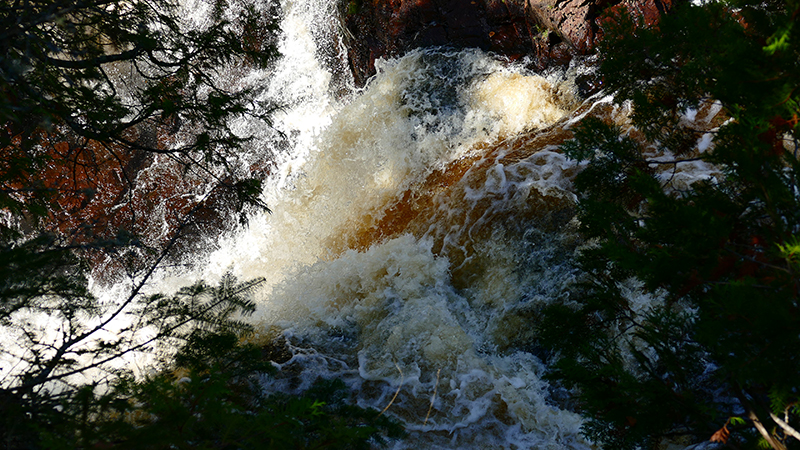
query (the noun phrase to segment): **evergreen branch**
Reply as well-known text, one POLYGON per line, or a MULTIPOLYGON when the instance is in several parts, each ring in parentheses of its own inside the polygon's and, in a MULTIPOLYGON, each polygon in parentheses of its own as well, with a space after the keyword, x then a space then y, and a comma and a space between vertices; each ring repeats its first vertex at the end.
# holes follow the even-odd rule
POLYGON ((61 68, 70 69, 80 69, 95 68, 105 64, 123 61, 128 61, 137 57, 145 52, 145 49, 139 47, 117 54, 107 55, 103 55, 88 59, 76 60, 67 60, 54 58, 47 56, 43 56, 44 62, 50 65, 61 68))
MULTIPOLYGON (((196 205, 187 215, 178 227, 177 231, 164 247, 160 254, 150 266, 139 282, 135 284, 131 292, 126 299, 121 302, 116 309, 96 326, 70 339, 65 340, 41 371, 29 381, 23 383, 11 390, 25 392, 36 386, 82 372, 89 369, 116 359, 134 350, 125 350, 121 354, 115 355, 95 364, 63 373, 51 376, 52 372, 61 364, 63 358, 70 349, 104 329, 112 322, 122 315, 133 303, 138 297, 141 290, 167 256, 176 243, 182 231, 188 224, 191 217, 200 205, 196 205)), ((139 345, 136 349, 144 347, 139 345)))
MULTIPOLYGON (((6 42, 16 36, 23 34, 36 27, 46 23, 51 23, 60 17, 66 16, 89 5, 92 6, 101 6, 109 4, 116 4, 119 0, 109 0, 83 1, 77 0, 70 2, 61 2, 69 5, 60 8, 40 13, 37 17, 29 19, 27 15, 23 12, 31 11, 31 7, 20 8, 16 7, 8 8, 0 8, 1 12, 8 12, 9 16, 17 17, 17 24, 20 24, 25 18, 29 20, 25 26, 9 27, 6 32, 0 35, 0 42, 6 42)), ((59 8, 58 2, 50 6, 53 8, 59 8)))
POLYGON ((692 158, 679 159, 675 160, 663 161, 648 159, 642 159, 641 161, 649 165, 675 165, 687 162, 702 161, 706 159, 702 157, 696 157, 692 158))

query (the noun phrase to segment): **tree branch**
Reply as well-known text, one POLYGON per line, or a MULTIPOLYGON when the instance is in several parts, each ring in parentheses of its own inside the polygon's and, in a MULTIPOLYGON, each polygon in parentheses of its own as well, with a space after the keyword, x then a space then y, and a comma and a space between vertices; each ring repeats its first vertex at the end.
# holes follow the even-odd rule
POLYGON ((781 442, 776 439, 772 434, 770 434, 761 421, 752 409, 748 407, 747 412, 748 416, 751 420, 761 436, 765 439, 774 450, 787 450, 786 446, 781 442))
POLYGON ((60 68, 77 69, 95 68, 101 65, 114 62, 131 60, 135 58, 145 51, 141 48, 138 47, 133 49, 116 54, 98 56, 94 58, 77 60, 66 60, 44 56, 43 58, 46 63, 60 68))
POLYGON ((770 412, 770 416, 773 421, 781 427, 781 429, 789 435, 800 441, 800 433, 786 422, 778 417, 774 413, 770 412))

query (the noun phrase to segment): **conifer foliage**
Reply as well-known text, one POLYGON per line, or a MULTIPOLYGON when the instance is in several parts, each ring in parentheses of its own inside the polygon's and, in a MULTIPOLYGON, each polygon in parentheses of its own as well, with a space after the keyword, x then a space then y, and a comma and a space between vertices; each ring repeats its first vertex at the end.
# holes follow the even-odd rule
POLYGON ((135 232, 138 218, 126 207, 127 221, 81 221, 72 216, 96 209, 94 216, 106 217, 110 208, 118 209, 135 187, 136 169, 157 155, 182 167, 186 173, 200 173, 244 203, 258 204, 259 181, 237 167, 237 149, 250 138, 231 130, 231 120, 248 115, 268 122, 273 105, 255 103, 252 89, 234 86, 218 74, 226 66, 264 68, 278 55, 275 46, 276 25, 268 7, 243 7, 236 18, 226 15, 230 0, 199 1, 197 6, 207 6, 212 19, 200 24, 188 19, 177 1, 30 0, 0 2, 0 120, 4 125, 0 137, 0 206, 25 219, 46 222, 49 228, 90 242, 100 236, 111 240, 120 226, 135 232))
POLYGON ((134 184, 136 162, 156 154, 177 162, 186 172, 205 173, 211 181, 210 193, 227 189, 236 208, 251 205, 267 208, 259 199, 260 183, 236 164, 239 149, 249 138, 233 131, 232 120, 247 115, 268 121, 274 106, 255 103, 252 90, 231 85, 216 75, 226 66, 265 68, 278 55, 273 44, 277 28, 265 2, 252 2, 231 19, 228 0, 196 1, 211 12, 204 23, 190 23, 176 0, 0 0, 0 299, 0 447, 14 449, 71 448, 367 448, 403 431, 379 413, 346 405, 341 382, 320 382, 302 397, 263 394, 263 377, 275 370, 261 346, 252 343, 252 328, 242 320, 255 309, 251 294, 262 280, 238 281, 227 275, 215 287, 200 281, 171 295, 145 295, 143 289, 180 241, 182 232, 196 218, 198 207, 189 208, 167 241, 151 247, 134 234, 136 215, 128 229, 80 216, 86 208, 111 195, 122 209, 134 184), (130 277, 128 294, 113 302, 100 301, 89 289, 88 275, 100 257, 109 257, 130 277), (134 374, 126 364, 145 352, 161 359, 150 374, 134 374), (116 179, 120 187, 98 182, 102 178, 116 179))
POLYGON ((644 134, 649 147, 670 158, 648 159, 642 142, 599 120, 585 120, 564 148, 569 156, 588 163, 574 183, 579 196, 579 219, 588 243, 579 260, 588 277, 572 304, 547 306, 540 329, 543 341, 556 351, 551 378, 575 389, 587 421, 582 431, 606 449, 656 448, 663 439, 713 440, 735 448, 770 447, 777 450, 800 448, 800 196, 798 150, 800 127, 800 1, 773 1, 733 0, 683 3, 649 30, 626 14, 607 18, 601 71, 608 90, 615 93, 615 102, 632 102, 634 125, 644 134), (697 144, 704 133, 681 124, 688 112, 718 100, 729 119, 711 133, 711 145, 697 155, 697 144), (694 182, 689 190, 678 190, 655 169, 668 164, 677 170, 698 160, 714 164, 721 174, 694 182), (642 295, 651 300, 642 308, 642 295))

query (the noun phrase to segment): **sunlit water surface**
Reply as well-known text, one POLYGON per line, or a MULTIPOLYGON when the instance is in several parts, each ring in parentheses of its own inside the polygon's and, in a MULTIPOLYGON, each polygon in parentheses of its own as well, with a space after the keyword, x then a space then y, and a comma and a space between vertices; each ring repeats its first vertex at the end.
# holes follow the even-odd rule
MULTIPOLYGON (((613 107, 609 96, 578 100, 572 80, 584 69, 579 65, 556 73, 536 74, 525 69, 525 62, 510 63, 477 50, 419 49, 401 58, 377 61, 378 73, 362 90, 354 87, 348 73, 334 4, 304 0, 282 3, 280 48, 283 55, 271 71, 228 72, 229 83, 259 87, 260 99, 283 105, 271 128, 241 120, 235 124, 241 132, 259 137, 250 151, 255 159, 269 153, 272 167, 262 196, 274 213, 252 216, 248 226, 207 243, 208 251, 190 256, 194 269, 159 273, 149 289, 168 292, 201 278, 212 282, 229 270, 242 279, 265 277, 253 320, 262 336, 288 346, 291 358, 280 362, 284 375, 264 381, 267 389, 288 392, 305 389, 318 377, 340 377, 352 388, 352 401, 400 420, 411 434, 395 448, 591 449, 578 433, 582 418, 564 408, 565 394, 541 379, 546 370, 533 334, 537 309, 551 301, 567 302, 577 275, 572 259, 580 244, 574 232, 572 178, 579 168, 557 150, 572 125, 590 113, 626 125, 627 110, 613 107)), ((677 184, 710 175, 712 168, 698 166, 695 171, 670 175, 677 184)), ((186 1, 190 20, 202 25, 206 13, 201 2, 186 1)))

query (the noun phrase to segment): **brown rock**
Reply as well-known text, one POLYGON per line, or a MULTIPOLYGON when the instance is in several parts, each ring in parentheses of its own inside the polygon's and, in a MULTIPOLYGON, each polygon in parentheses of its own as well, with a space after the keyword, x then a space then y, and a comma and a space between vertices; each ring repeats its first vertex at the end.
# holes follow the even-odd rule
POLYGON ((513 57, 532 53, 534 39, 539 30, 527 15, 525 0, 365 0, 359 4, 356 0, 352 0, 344 16, 345 25, 353 37, 348 44, 348 53, 357 83, 362 84, 374 73, 374 60, 379 57, 399 56, 415 48, 442 46, 458 49, 463 48, 479 48, 513 57))
POLYGON ((580 53, 587 53, 593 48, 595 32, 594 17, 597 1, 593 0, 529 0, 529 5, 534 16, 539 19, 544 27, 557 33, 563 40, 567 42, 580 53))
POLYGON ((599 29, 596 38, 598 40, 602 38, 603 30, 607 23, 615 20, 614 18, 621 13, 626 11, 630 14, 641 19, 642 25, 646 27, 656 27, 661 16, 669 11, 675 6, 676 0, 624 0, 621 2, 609 7, 603 11, 603 15, 596 20, 599 29))
POLYGON ((368 77, 375 73, 374 60, 380 57, 397 57, 415 48, 444 46, 456 49, 474 47, 493 52, 515 59, 524 55, 532 56, 537 69, 566 64, 576 55, 592 53, 598 40, 602 37, 602 16, 626 8, 643 19, 646 26, 654 26, 662 14, 671 8, 676 0, 547 0, 351 0, 343 15, 345 24, 352 37, 347 47, 352 70, 359 85, 363 85, 368 77))

